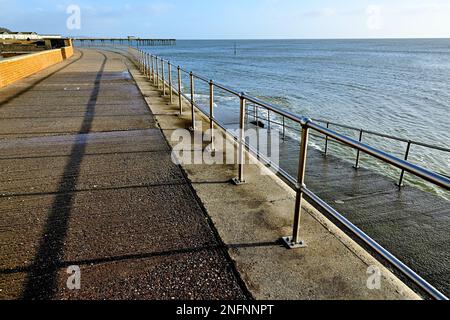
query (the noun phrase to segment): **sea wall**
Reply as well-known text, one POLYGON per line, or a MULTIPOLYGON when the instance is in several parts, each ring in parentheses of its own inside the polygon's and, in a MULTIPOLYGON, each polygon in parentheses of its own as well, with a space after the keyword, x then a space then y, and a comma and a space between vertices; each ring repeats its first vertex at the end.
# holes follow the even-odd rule
POLYGON ((27 77, 53 65, 61 62, 73 56, 73 46, 71 45, 58 49, 50 50, 37 53, 29 54, 3 60, 0 60, 0 88, 5 87, 19 80, 27 77))

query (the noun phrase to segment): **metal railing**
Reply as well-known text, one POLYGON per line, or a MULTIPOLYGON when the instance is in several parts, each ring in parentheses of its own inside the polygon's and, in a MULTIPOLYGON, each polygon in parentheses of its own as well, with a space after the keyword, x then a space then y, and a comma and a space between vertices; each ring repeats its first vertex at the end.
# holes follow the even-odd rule
MULTIPOLYGON (((346 129, 354 131, 359 135, 359 142, 363 142, 363 137, 370 135, 385 138, 389 140, 405 143, 405 147, 404 160, 408 160, 412 151, 412 146, 420 146, 431 150, 435 150, 443 152, 450 153, 450 149, 442 146, 434 145, 414 140, 407 139, 373 131, 355 127, 326 120, 312 118, 313 121, 319 123, 326 125, 330 130, 331 126, 338 128, 346 129)), ((255 108, 254 112, 256 121, 262 120, 267 122, 269 127, 273 124, 278 125, 282 128, 283 139, 286 135, 286 129, 297 131, 300 129, 287 125, 283 116, 281 122, 271 119, 270 112, 268 112, 266 118, 264 115, 260 116, 258 110, 259 106, 255 104, 254 107, 255 108)), ((325 136, 324 156, 328 155, 329 137, 325 136)), ((356 162, 354 166, 355 170, 359 168, 360 160, 360 151, 357 149, 356 162)), ((405 174, 404 169, 401 172, 399 181, 397 185, 402 188, 405 174)), ((437 172, 436 173, 449 178, 448 174, 437 172)), ((251 116, 251 112, 247 113, 251 116)))
MULTIPOLYGON (((174 88, 171 74, 168 83, 164 78, 164 64, 168 65, 169 74, 173 68, 171 62, 138 49, 138 64, 141 70, 159 89, 162 85, 163 96, 168 86, 170 97, 175 91, 178 96, 179 113, 183 114, 183 97, 190 105, 192 130, 195 130, 195 108, 210 119, 210 128, 214 129, 215 125, 226 130, 223 124, 218 121, 214 115, 214 89, 218 88, 240 99, 239 127, 240 136, 233 136, 239 145, 239 160, 238 175, 234 182, 238 184, 245 182, 244 171, 244 153, 246 148, 265 162, 269 162, 264 156, 247 144, 244 137, 246 108, 248 102, 283 117, 283 124, 287 119, 301 125, 301 142, 298 175, 296 179, 280 168, 276 168, 278 173, 295 187, 296 193, 293 232, 292 236, 283 238, 289 248, 300 248, 306 245, 304 241, 300 239, 300 230, 303 200, 305 195, 315 204, 345 226, 351 233, 377 253, 404 275, 432 297, 439 300, 449 300, 446 296, 434 287, 379 244, 314 193, 305 185, 306 162, 308 150, 308 141, 312 131, 326 137, 326 141, 332 139, 358 151, 358 161, 361 152, 371 156, 401 170, 403 175, 407 172, 446 190, 450 190, 450 179, 441 175, 411 163, 404 159, 399 158, 363 143, 362 138, 364 132, 378 135, 409 143, 406 155, 408 155, 412 144, 426 145, 421 143, 345 126, 351 129, 360 130, 360 139, 356 140, 334 131, 330 129, 330 125, 338 125, 327 121, 325 126, 319 124, 324 120, 314 120, 299 116, 269 103, 210 80, 204 77, 177 67, 178 83, 178 88, 174 88), (202 81, 208 85, 210 92, 209 115, 203 112, 195 101, 195 80, 202 81), (189 76, 190 85, 189 96, 182 91, 182 73, 189 76)), ((214 130, 211 135, 211 141, 214 142, 214 130)), ((449 149, 436 147, 445 152, 449 149)))

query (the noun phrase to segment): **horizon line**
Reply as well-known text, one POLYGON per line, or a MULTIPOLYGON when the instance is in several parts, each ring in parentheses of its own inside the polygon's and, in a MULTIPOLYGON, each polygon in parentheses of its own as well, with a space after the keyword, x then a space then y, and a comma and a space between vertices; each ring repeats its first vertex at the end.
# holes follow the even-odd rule
MULTIPOLYGON (((150 39, 171 39, 185 41, 249 41, 256 41, 279 40, 450 40, 450 36, 446 37, 341 37, 307 38, 180 38, 172 37, 168 38, 162 37, 153 37, 150 39)), ((106 39, 111 38, 121 38, 125 39, 129 36, 122 37, 118 36, 109 36, 105 37, 99 36, 95 36, 95 38, 102 38, 106 39)), ((86 37, 89 38, 89 36, 83 35, 77 36, 76 35, 65 36, 68 38, 82 38, 86 37)), ((148 39, 146 38, 136 38, 139 39, 148 39)))

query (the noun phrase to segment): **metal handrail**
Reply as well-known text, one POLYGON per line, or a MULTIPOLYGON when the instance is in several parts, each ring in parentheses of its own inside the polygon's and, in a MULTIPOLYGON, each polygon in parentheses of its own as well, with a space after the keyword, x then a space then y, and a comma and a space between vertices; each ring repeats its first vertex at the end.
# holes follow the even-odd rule
MULTIPOLYGON (((368 130, 348 125, 334 122, 327 120, 322 119, 312 118, 314 121, 360 132, 362 129, 364 133, 373 135, 406 143, 410 142, 415 145, 422 146, 428 148, 446 152, 450 152, 450 148, 444 147, 409 139, 386 134, 370 130, 368 130)), ((266 108, 288 118, 291 118, 287 114, 292 114, 283 110, 276 106, 260 99, 247 95, 247 100, 254 103, 266 108)), ((238 91, 220 83, 214 81, 214 85, 238 97, 242 94, 238 91)), ((211 81, 204 76, 193 73, 194 77, 205 82, 211 81)), ((190 75, 190 72, 182 68, 180 70, 190 75)), ((167 63, 170 61, 160 58, 158 58, 167 63)), ((296 121, 298 120, 290 119, 296 121)))
MULTIPOLYGON (((284 141, 286 137, 286 128, 297 132, 301 132, 301 129, 293 126, 291 126, 285 123, 285 118, 283 118, 283 122, 280 122, 269 117, 271 116, 264 117, 259 114, 254 113, 253 116, 257 121, 262 120, 267 121, 270 129, 273 124, 277 125, 281 127, 284 141)), ((408 143, 406 150, 405 160, 408 160, 409 155, 413 144, 420 146, 428 147, 434 149, 446 152, 450 152, 450 149, 445 148, 437 146, 430 146, 426 144, 420 142, 407 140, 405 138, 404 140, 399 138, 398 140, 403 142, 408 143)), ((327 155, 329 137, 325 136, 325 155, 327 155)), ((361 129, 357 129, 360 135, 360 140, 362 134, 369 133, 373 133, 369 131, 361 129)), ((436 171, 436 173, 445 177, 450 178, 450 175, 445 173, 436 171)), ((402 172, 399 185, 401 185, 404 177, 404 172, 402 172)), ((346 146, 347 145, 337 140, 333 140, 333 142, 346 146)), ((319 120, 312 118, 310 119, 316 122, 325 122, 325 120, 319 120)), ((327 127, 328 128, 334 123, 326 121, 327 127)), ((251 116, 253 111, 248 110, 246 115, 251 116)), ((252 105, 256 108, 256 112, 260 112, 258 111, 259 106, 255 104, 252 105)), ((324 136, 319 134, 314 134, 314 136, 320 138, 324 136)), ((357 165, 354 167, 358 167, 359 158, 357 155, 357 165)), ((387 135, 385 135, 379 134, 383 136, 390 137, 387 135)))
POLYGON ((362 230, 358 228, 346 218, 307 188, 303 186, 302 190, 306 195, 320 207, 340 222, 348 229, 358 236, 364 243, 370 246, 374 250, 398 269, 409 278, 415 282, 420 288, 424 290, 433 297, 438 300, 449 300, 446 296, 440 292, 410 268, 393 255, 378 243, 365 234, 362 230))
MULTIPOLYGON (((446 152, 450 152, 449 148, 433 145, 421 142, 397 137, 373 131, 358 128, 325 120, 317 119, 312 119, 317 122, 326 123, 328 128, 331 124, 332 125, 357 131, 360 133, 360 140, 362 143, 363 134, 369 134, 389 139, 407 143, 404 159, 408 160, 411 150, 412 145, 416 145, 426 147, 432 149, 446 152)), ((284 118, 290 119, 295 122, 299 122, 299 116, 291 112, 282 109, 275 105, 244 93, 247 102, 251 102, 264 108, 280 115, 284 118)), ((215 86, 237 97, 239 97, 243 94, 220 83, 214 82, 215 86)), ((193 77, 205 82, 210 82, 205 77, 182 69, 183 72, 188 73, 192 73, 193 77)), ((402 170, 398 184, 399 187, 402 187, 405 174, 406 173, 402 170)), ((358 151, 356 158, 356 163, 355 168, 358 169, 359 165, 360 155, 358 151)), ((328 141, 326 141, 326 148, 328 145, 328 141)), ((325 154, 327 154, 327 147, 325 150, 325 154)), ((446 177, 448 176, 444 174, 440 174, 446 177)))
MULTIPOLYGON (((295 122, 300 123, 303 118, 294 113, 282 109, 277 106, 252 96, 250 96, 245 93, 240 93, 237 91, 219 83, 213 81, 213 85, 238 97, 242 97, 247 101, 263 107, 295 122)), ((311 119, 317 122, 326 122, 328 126, 327 128, 321 127, 329 132, 333 132, 328 127, 330 125, 342 126, 341 127, 360 131, 364 133, 374 134, 404 142, 420 145, 426 147, 435 148, 443 151, 450 152, 450 149, 434 146, 419 142, 395 137, 378 133, 371 131, 345 125, 343 125, 323 120, 311 119)), ((212 81, 202 76, 186 70, 180 67, 179 67, 181 71, 209 84, 212 81)), ((164 78, 164 69, 162 66, 162 78, 164 93, 165 96, 165 86, 166 82, 164 78)), ((160 60, 162 64, 166 63, 170 65, 170 61, 151 55, 153 57, 160 60)), ((325 134, 324 131, 315 129, 327 137, 335 138, 331 135, 325 134)), ((401 167, 398 168, 409 172, 423 178, 423 177, 408 170, 401 167)), ((334 139, 348 145, 350 144, 339 140, 341 139, 334 139)), ((358 150, 363 151, 369 154, 366 150, 358 150)), ((434 171, 433 175, 438 175, 434 171)), ((414 167, 421 168, 418 165, 414 167)), ((403 162, 408 163, 408 162, 402 160, 403 162)), ((437 184, 432 181, 428 181, 433 183, 437 184)), ((390 164, 395 166, 392 162, 390 164)), ((340 135, 342 137, 346 136, 340 135)))
MULTIPOLYGON (((305 182, 306 160, 308 145, 309 131, 313 130, 325 136, 357 150, 367 154, 402 170, 402 174, 408 172, 427 181, 450 191, 450 179, 431 171, 396 157, 363 143, 361 137, 359 141, 353 139, 329 129, 329 123, 325 127, 308 118, 302 117, 259 99, 236 91, 190 72, 189 73, 191 81, 190 98, 183 93, 180 85, 178 92, 179 97, 184 96, 186 100, 190 102, 191 106, 193 129, 195 128, 194 108, 197 108, 200 112, 209 117, 211 124, 215 123, 229 133, 215 118, 212 113, 214 105, 212 91, 210 97, 210 115, 205 114, 194 100, 194 91, 193 80, 197 79, 208 82, 211 90, 217 87, 237 96, 240 98, 240 126, 241 132, 239 137, 233 136, 234 140, 239 144, 239 157, 242 161, 245 147, 259 157, 265 157, 247 144, 243 136, 245 122, 246 102, 251 102, 267 109, 300 124, 302 128, 301 146, 300 151, 298 177, 294 178, 285 171, 281 171, 281 175, 294 185, 297 193, 294 216, 293 236, 282 238, 290 248, 300 248, 305 246, 305 242, 299 239, 299 231, 302 209, 303 196, 306 195, 313 202, 338 220, 358 238, 368 245, 411 280, 420 288, 437 300, 448 300, 448 298, 366 234, 306 187, 305 182)), ((238 183, 244 183, 244 163, 239 161, 238 178, 234 180, 238 183)), ((138 61, 142 69, 149 67, 139 56, 138 61)), ((159 83, 160 79, 159 75, 153 72, 150 77, 154 79, 159 83)), ((182 112, 182 101, 180 97, 180 108, 182 112)), ((408 140, 408 150, 412 142, 408 140)), ((178 67, 179 71, 188 72, 178 67)), ((179 73, 179 84, 181 80, 179 73)))
POLYGON ((411 142, 412 144, 429 148, 439 150, 439 151, 450 152, 450 148, 434 145, 418 141, 408 139, 394 136, 392 135, 385 134, 374 131, 368 130, 347 125, 333 122, 321 119, 317 119, 311 118, 316 122, 318 122, 336 126, 336 127, 340 127, 360 132, 361 130, 365 133, 389 139, 407 143, 411 142))
POLYGON ((404 170, 421 178, 445 189, 450 190, 450 179, 444 177, 429 170, 413 164, 407 161, 398 158, 368 145, 345 136, 320 125, 308 119, 306 126, 320 133, 343 143, 353 148, 363 152, 400 169, 404 170))

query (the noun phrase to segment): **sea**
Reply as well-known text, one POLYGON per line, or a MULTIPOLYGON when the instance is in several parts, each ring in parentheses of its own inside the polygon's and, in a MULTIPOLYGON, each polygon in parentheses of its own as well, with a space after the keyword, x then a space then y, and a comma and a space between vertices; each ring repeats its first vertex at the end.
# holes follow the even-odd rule
MULTIPOLYGON (((180 66, 184 69, 269 102, 299 115, 340 124, 445 148, 450 148, 450 39, 390 39, 386 40, 178 40, 176 46, 158 47, 142 47, 147 51, 171 61, 174 66, 180 66)), ((450 176, 450 152, 412 144, 409 161, 446 176, 450 176)), ((376 136, 364 134, 363 142, 402 158, 405 154, 407 143, 376 136)), ((224 92, 219 94, 216 103, 218 107, 237 115, 239 108, 238 100, 228 96, 224 92)), ((397 179, 399 172, 369 158, 363 158, 361 164, 397 179)), ((353 162, 354 154, 344 147, 336 144, 330 147, 330 152, 353 162)), ((206 102, 208 95, 208 85, 199 83, 196 87, 196 99, 206 102)), ((406 176, 407 181, 448 197, 448 193, 420 182, 412 176, 406 176)), ((356 139, 360 138, 359 131, 330 126, 335 130, 356 139)), ((322 142, 316 139, 312 141, 316 148, 324 148, 322 142)), ((188 77, 183 77, 183 86, 189 86, 188 77)), ((291 136, 298 136, 298 132, 290 131, 291 136)))

